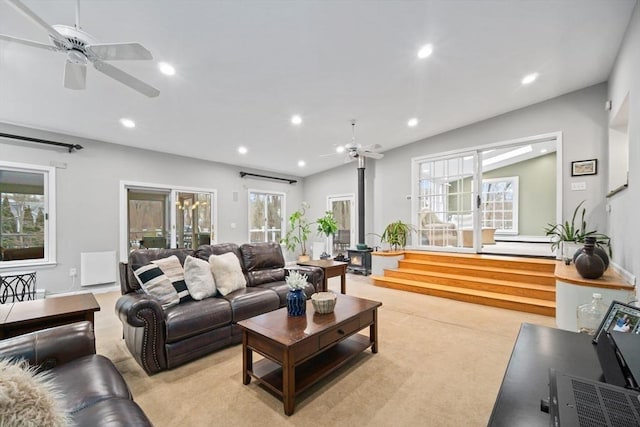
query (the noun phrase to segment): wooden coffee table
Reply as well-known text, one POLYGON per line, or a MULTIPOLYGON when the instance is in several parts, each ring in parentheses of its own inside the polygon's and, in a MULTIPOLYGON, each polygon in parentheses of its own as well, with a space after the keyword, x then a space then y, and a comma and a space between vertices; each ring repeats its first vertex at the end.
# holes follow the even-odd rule
POLYGON ((3 339, 51 327, 86 320, 94 322, 94 312, 100 310, 100 306, 92 293, 82 294, 48 298, 40 300, 17 302, 10 304, 2 304, 0 310, 0 339, 3 339))
POLYGON ((243 334, 243 384, 248 385, 253 377, 271 391, 282 397, 285 415, 293 415, 296 396, 368 348, 374 353, 378 351, 377 328, 377 309, 382 303, 345 295, 337 295, 337 301, 333 314, 315 314, 311 301, 307 301, 306 316, 288 317, 286 307, 245 320, 238 322, 243 334), (253 364, 252 351, 260 354, 265 357, 253 364), (369 337, 356 333, 369 326, 369 337))
POLYGON ((305 266, 312 266, 322 268, 324 275, 322 288, 320 291, 328 291, 328 278, 340 276, 341 278, 341 293, 346 295, 346 270, 349 263, 330 260, 328 260, 312 260, 304 262, 298 262, 298 265, 305 266))

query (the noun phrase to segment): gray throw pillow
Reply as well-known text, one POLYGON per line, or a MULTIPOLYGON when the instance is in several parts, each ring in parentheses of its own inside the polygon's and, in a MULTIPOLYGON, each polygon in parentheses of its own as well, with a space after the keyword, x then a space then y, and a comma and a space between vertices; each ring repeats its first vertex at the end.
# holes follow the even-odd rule
POLYGON ((197 258, 188 255, 184 264, 184 277, 188 290, 194 300, 199 300, 216 295, 217 290, 216 286, 210 265, 207 261, 197 258))

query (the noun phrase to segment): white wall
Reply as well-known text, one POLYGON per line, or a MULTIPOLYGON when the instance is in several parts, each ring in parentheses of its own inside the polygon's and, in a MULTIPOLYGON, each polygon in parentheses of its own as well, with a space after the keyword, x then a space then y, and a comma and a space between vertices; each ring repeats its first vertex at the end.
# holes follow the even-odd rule
MULTIPOLYGON (((18 127, 0 123, 0 132, 80 144, 86 148, 72 154, 61 148, 47 148, 36 144, 0 139, 0 160, 49 166, 51 161, 67 163, 66 169, 57 169, 57 266, 36 268, 38 289, 46 289, 47 293, 55 293, 79 291, 80 253, 85 252, 119 250, 119 189, 121 180, 188 187, 217 189, 218 199, 218 242, 245 243, 248 239, 247 208, 247 188, 285 192, 287 196, 287 210, 301 204, 304 182, 298 178, 298 183, 291 185, 267 180, 240 178, 239 171, 248 169, 233 166, 122 146, 18 127), (79 269, 74 287, 68 273, 71 266, 79 269), (237 201, 233 201, 233 192, 238 192, 237 201), (231 229, 231 223, 235 223, 237 228, 231 229)), ((253 171, 267 175, 274 175, 266 172, 253 171)), ((179 145, 185 141, 175 141, 179 145)))
MULTIPOLYGON (((605 212, 606 174, 601 171, 596 176, 570 177, 570 161, 598 158, 601 164, 606 164, 607 148, 607 115, 604 107, 608 87, 603 83, 480 122, 425 139, 396 149, 386 151, 383 159, 370 162, 369 190, 373 191, 375 198, 366 202, 373 202, 373 208, 368 208, 367 216, 374 216, 367 223, 367 232, 381 233, 387 223, 400 219, 407 222, 413 222, 411 216, 411 201, 405 197, 411 193, 411 158, 440 153, 530 136, 559 131, 563 132, 563 216, 569 219, 576 205, 583 200, 589 214, 588 223, 602 232, 608 232, 605 212), (587 183, 587 191, 570 191, 570 182, 583 181, 587 183)), ((350 164, 305 178, 305 193, 308 200, 319 200, 339 188, 348 188, 355 193, 356 183, 355 167, 350 164)), ((369 245, 377 243, 368 239, 369 245)))
POLYGON ((636 6, 609 80, 609 92, 608 97, 612 102, 611 119, 620 106, 627 94, 629 94, 629 165, 628 188, 622 191, 608 199, 611 207, 609 232, 614 244, 614 261, 628 271, 637 276, 640 272, 640 245, 638 241, 640 234, 640 222, 637 217, 640 210, 640 168, 638 164, 640 159, 640 6, 637 2, 636 6))

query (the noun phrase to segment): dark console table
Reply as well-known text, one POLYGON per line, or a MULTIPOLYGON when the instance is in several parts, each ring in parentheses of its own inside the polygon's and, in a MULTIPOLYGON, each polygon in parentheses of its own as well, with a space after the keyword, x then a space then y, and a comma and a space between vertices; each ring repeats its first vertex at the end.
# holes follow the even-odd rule
POLYGON ((602 372, 591 336, 569 331, 523 323, 512 352, 488 425, 511 427, 549 426, 549 414, 540 411, 540 400, 549 396, 549 368, 586 378, 603 381, 602 372))

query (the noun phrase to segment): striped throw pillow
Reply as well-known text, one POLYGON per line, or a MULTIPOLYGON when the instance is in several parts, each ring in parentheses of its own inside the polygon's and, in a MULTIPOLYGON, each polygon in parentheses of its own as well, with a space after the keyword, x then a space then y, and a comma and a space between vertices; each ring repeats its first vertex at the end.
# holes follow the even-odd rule
POLYGON ((157 265, 153 264, 147 264, 135 270, 134 274, 140 285, 145 293, 158 299, 163 308, 163 310, 179 303, 180 299, 176 290, 169 279, 157 265))
POLYGON ((179 303, 193 300, 186 285, 184 275, 184 270, 177 256, 173 255, 169 257, 151 261, 152 264, 157 265, 168 278, 175 289, 179 297, 179 303))

